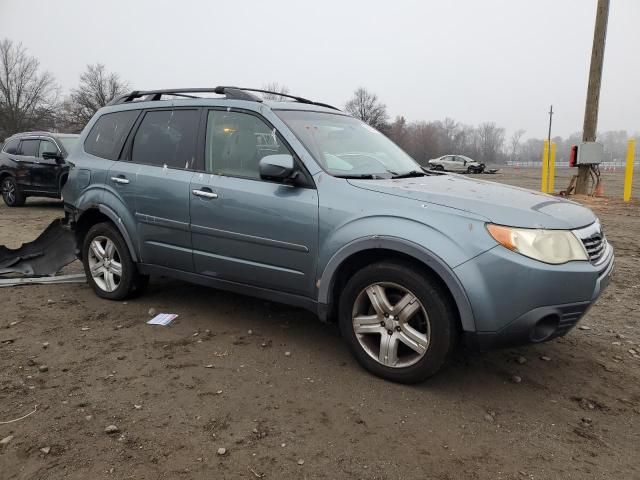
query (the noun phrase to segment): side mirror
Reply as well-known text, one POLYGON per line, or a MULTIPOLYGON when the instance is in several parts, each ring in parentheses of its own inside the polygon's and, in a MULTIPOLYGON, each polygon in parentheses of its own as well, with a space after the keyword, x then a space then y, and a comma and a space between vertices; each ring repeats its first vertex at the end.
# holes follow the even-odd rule
POLYGON ((60 164, 64 163, 64 159, 62 155, 60 153, 54 152, 43 152, 42 154, 42 158, 45 159, 50 160, 54 160, 57 162, 56 163, 60 164))
POLYGON ((260 177, 266 180, 285 181, 293 178, 295 173, 295 165, 293 157, 288 154, 277 154, 275 155, 268 155, 262 158, 259 163, 259 167, 260 177))
POLYGON ((466 167, 467 163, 467 160, 464 160, 464 164, 466 167))

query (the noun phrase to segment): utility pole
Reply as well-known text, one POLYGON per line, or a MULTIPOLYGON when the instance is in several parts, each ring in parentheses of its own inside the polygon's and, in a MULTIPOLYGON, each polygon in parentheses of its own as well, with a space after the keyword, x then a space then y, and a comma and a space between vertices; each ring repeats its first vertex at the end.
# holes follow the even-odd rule
MULTIPOLYGON (((596 140, 596 136, 600 93, 606 35, 610 0, 598 0, 591 59, 583 129, 583 142, 592 142, 596 140)), ((578 194, 587 194, 589 174, 592 165, 578 165, 579 169, 575 192, 578 194)))

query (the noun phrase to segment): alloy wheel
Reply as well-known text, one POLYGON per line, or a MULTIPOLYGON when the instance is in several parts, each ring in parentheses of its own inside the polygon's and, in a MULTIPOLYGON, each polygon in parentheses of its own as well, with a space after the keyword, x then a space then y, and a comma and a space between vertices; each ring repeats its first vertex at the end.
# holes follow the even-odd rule
POLYGON ((384 366, 395 368, 408 367, 418 362, 426 353, 429 347, 431 330, 429 318, 424 307, 415 294, 398 284, 387 282, 370 284, 357 297, 352 310, 352 325, 358 341, 367 354, 384 366))
POLYGON ((15 185, 11 179, 5 179, 2 186, 2 194, 7 204, 11 205, 15 203, 16 197, 16 189, 15 185))
POLYGON ((88 261, 89 269, 93 279, 98 287, 105 292, 112 292, 116 290, 120 284, 123 275, 122 268, 121 258, 114 242, 110 239, 104 236, 97 236, 91 241, 88 253, 88 261))

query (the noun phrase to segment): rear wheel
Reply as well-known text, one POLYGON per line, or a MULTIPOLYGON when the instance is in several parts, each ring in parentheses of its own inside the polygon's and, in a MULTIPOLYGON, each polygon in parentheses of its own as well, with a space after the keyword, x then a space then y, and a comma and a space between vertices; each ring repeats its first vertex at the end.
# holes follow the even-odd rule
POLYGON ((4 201, 7 206, 12 207, 16 207, 24 205, 26 198, 24 194, 20 190, 14 178, 10 176, 6 176, 2 181, 2 196, 4 201))
POLYGON ((372 373, 389 380, 404 383, 419 382, 437 373, 446 362, 457 340, 457 327, 455 314, 446 294, 437 282, 409 264, 400 262, 381 262, 366 267, 355 274, 347 283, 340 300, 340 328, 352 352, 361 365, 372 373))
POLYGON ((127 298, 142 291, 146 285, 148 278, 139 274, 121 234, 112 224, 105 222, 92 226, 85 237, 83 244, 82 256, 85 272, 89 282, 97 295, 103 298, 119 300, 127 298))

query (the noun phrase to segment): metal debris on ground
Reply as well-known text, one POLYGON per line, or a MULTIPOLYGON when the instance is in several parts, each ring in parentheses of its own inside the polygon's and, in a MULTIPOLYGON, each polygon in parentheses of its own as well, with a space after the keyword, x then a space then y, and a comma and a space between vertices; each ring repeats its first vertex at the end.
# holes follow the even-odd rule
POLYGON ((72 262, 76 259, 76 241, 74 233, 65 225, 63 219, 56 219, 40 234, 36 240, 23 244, 17 249, 11 249, 5 246, 0 246, 0 274, 17 273, 29 276, 52 276, 59 272, 61 268, 72 262))
POLYGON ((76 283, 86 283, 86 276, 83 272, 82 274, 73 274, 52 276, 34 277, 22 277, 4 278, 0 279, 0 287, 18 286, 22 285, 37 284, 53 284, 76 283))

